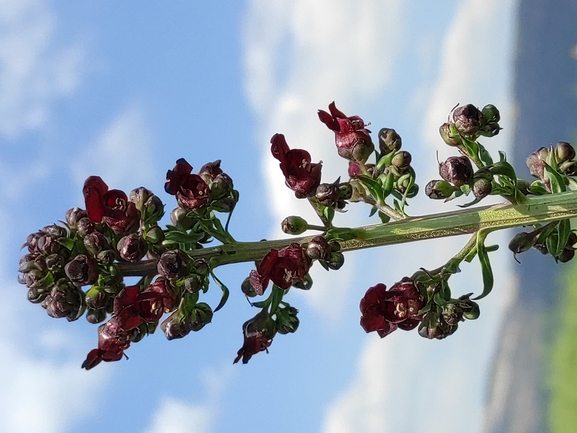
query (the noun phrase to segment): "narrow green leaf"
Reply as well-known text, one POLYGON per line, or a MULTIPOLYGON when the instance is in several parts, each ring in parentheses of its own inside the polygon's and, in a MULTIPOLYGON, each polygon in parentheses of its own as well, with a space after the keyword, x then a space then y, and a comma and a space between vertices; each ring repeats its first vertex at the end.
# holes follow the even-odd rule
POLYGON ((214 310, 214 312, 216 312, 222 308, 226 303, 229 297, 230 293, 229 289, 221 282, 211 270, 210 274, 215 282, 220 288, 222 290, 222 294, 220 302, 214 310))
POLYGON ((281 302, 285 292, 286 291, 282 289, 275 284, 273 284, 271 299, 270 315, 274 315, 276 311, 281 302))
POLYGON ((482 269, 483 285, 483 289, 482 293, 478 297, 474 298, 476 300, 481 299, 488 295, 492 290, 494 283, 494 279, 492 270, 490 262, 486 248, 484 244, 485 239, 488 233, 483 231, 479 231, 477 235, 477 253, 482 269))

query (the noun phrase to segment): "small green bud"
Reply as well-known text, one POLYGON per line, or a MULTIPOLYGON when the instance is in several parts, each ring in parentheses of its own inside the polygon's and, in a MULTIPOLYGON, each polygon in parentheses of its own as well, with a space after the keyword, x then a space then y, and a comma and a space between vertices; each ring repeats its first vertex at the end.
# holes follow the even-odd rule
POLYGON ((445 123, 440 126, 439 131, 441 137, 446 144, 450 146, 457 146, 461 144, 461 140, 457 131, 453 124, 445 123))
POLYGON ((294 235, 299 235, 305 232, 308 228, 308 224, 306 220, 298 216, 289 216, 282 221, 281 224, 282 231, 287 234, 294 235))
POLYGON ((446 199, 450 197, 457 188, 453 186, 445 180, 431 180, 425 187, 425 193, 429 198, 437 200, 438 199, 446 199))

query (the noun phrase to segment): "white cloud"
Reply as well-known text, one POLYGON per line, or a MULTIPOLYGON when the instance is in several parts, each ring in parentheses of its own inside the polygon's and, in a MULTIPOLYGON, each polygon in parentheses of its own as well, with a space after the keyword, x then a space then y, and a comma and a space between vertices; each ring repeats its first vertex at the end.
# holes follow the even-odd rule
MULTIPOLYGON (((323 181, 332 182, 347 169, 347 163, 336 155, 333 134, 317 118, 317 109, 325 109, 335 99, 339 108, 351 115, 350 108, 372 100, 381 88, 390 81, 396 57, 399 53, 404 33, 401 24, 405 9, 401 0, 353 2, 345 0, 302 0, 288 3, 283 1, 252 0, 245 21, 244 50, 247 97, 258 116, 260 126, 256 139, 262 144, 264 173, 269 196, 273 198, 273 219, 279 221, 291 214, 301 215, 313 223, 317 222, 316 216, 306 201, 296 199, 293 192, 286 188, 276 160, 270 156, 269 140, 274 133, 283 132, 290 147, 308 149, 314 161, 324 161, 323 181)), ((306 293, 305 297, 325 318, 332 322, 338 317, 352 277, 352 266, 346 266, 337 273, 318 272, 314 293, 306 293), (335 297, 334 284, 336 278, 343 289, 335 297)), ((352 223, 359 213, 351 213, 343 219, 339 214, 339 224, 352 223)), ((277 227, 275 236, 281 234, 277 227)))
MULTIPOLYGON (((7 272, 9 255, 4 248, 0 246, 0 285, 3 291, 0 324, 0 379, 3 391, 0 395, 0 431, 12 433, 56 433, 65 431, 87 416, 94 415, 99 408, 97 403, 99 395, 109 383, 110 376, 106 369, 92 372, 88 374, 80 368, 79 360, 84 357, 83 346, 70 331, 63 332, 55 320, 54 327, 44 325, 41 329, 35 328, 35 312, 41 314, 40 306, 23 305, 27 290, 16 283, 14 272, 7 272)), ((0 239, 8 240, 10 236, 8 231, 15 225, 15 217, 11 217, 0 207, 0 239)), ((6 244, 13 245, 13 241, 6 244)))
POLYGON ((218 402, 223 391, 233 373, 231 366, 227 366, 205 372, 203 376, 206 392, 206 397, 202 403, 187 403, 173 397, 165 396, 161 401, 158 408, 153 415, 151 425, 146 431, 146 433, 187 433, 193 431, 196 433, 209 433, 218 414, 218 402))
POLYGON ((154 167, 152 154, 150 133, 147 127, 146 117, 142 108, 137 104, 131 104, 113 118, 94 142, 88 145, 80 157, 79 161, 74 165, 73 170, 77 183, 82 184, 89 175, 100 175, 111 188, 130 190, 138 186, 149 184, 154 177, 154 167))
MULTIPOLYGON (((417 341, 398 332, 382 341, 369 341, 362 352, 360 365, 348 388, 330 405, 325 420, 325 433, 341 433, 358 431, 401 432, 423 431, 442 432, 480 431, 482 424, 482 397, 502 313, 511 297, 500 294, 496 287, 496 293, 483 300, 481 306, 483 313, 477 322, 463 324, 461 331, 442 342, 417 341), (474 351, 470 341, 476 342, 474 351)), ((460 3, 446 38, 441 57, 441 68, 439 80, 432 92, 420 92, 421 103, 413 105, 417 115, 418 107, 429 106, 423 131, 427 146, 438 147, 440 140, 436 131, 450 108, 458 102, 479 104, 493 103, 501 108, 503 118, 507 118, 511 104, 508 86, 511 75, 512 23, 515 2, 476 2, 472 0, 460 3)), ((454 279, 453 289, 479 279, 478 265, 476 261, 454 279)), ((507 280, 505 251, 492 254, 496 282, 507 280)), ((434 256, 441 258, 448 245, 458 245, 456 241, 436 243, 434 256)), ((492 143, 502 147, 507 145, 512 127, 509 123, 509 131, 492 143)), ((431 250, 423 249, 417 255, 431 257, 431 250)), ((500 287, 513 286, 501 283, 500 287)), ((502 234, 498 240, 503 243, 502 234)))
POLYGON ((0 9, 0 134, 12 139, 26 131, 44 126, 49 119, 50 106, 54 100, 69 95, 78 87, 80 80, 80 68, 83 61, 84 51, 82 44, 76 42, 65 45, 57 41, 55 36, 56 18, 44 0, 10 0, 1 2, 0 9))

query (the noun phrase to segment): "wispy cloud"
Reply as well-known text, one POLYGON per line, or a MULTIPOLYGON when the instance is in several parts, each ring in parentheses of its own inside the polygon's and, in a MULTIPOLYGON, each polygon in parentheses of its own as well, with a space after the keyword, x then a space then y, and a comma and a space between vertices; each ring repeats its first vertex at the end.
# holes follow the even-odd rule
MULTIPOLYGON (((297 1, 288 3, 283 1, 253 0, 249 6, 245 22, 244 47, 246 92, 250 103, 257 114, 260 126, 255 138, 262 143, 264 173, 269 196, 273 198, 272 211, 274 220, 279 221, 290 214, 298 214, 314 222, 317 218, 308 203, 296 200, 293 193, 286 188, 277 161, 270 156, 269 138, 276 132, 284 133, 290 147, 308 149, 314 161, 323 160, 323 181, 332 182, 347 169, 347 163, 336 155, 332 133, 318 119, 316 113, 319 108, 326 109, 331 101, 336 100, 339 108, 353 116, 350 106, 358 109, 372 101, 378 91, 391 80, 395 59, 405 33, 401 27, 402 16, 405 12, 404 2, 397 0, 384 1, 374 0, 364 1, 361 7, 357 2, 342 0, 297 1), (387 16, 386 25, 381 20, 387 16)), ((319 290, 309 298, 317 309, 331 321, 338 316, 345 293, 336 296, 328 291, 319 290)), ((318 287, 332 287, 335 279, 334 274, 318 273, 318 287)), ((339 270, 338 277, 341 287, 350 287, 351 275, 350 267, 339 270)))
MULTIPOLYGON (((492 355, 500 318, 509 297, 496 293, 482 302, 483 316, 476 322, 466 323, 467 338, 461 332, 440 343, 421 340, 418 336, 392 335, 385 341, 368 340, 360 358, 358 370, 348 387, 330 406, 325 419, 325 433, 341 433, 358 431, 401 432, 421 431, 438 432, 460 432, 464 428, 470 432, 480 431, 485 380, 488 374, 488 361, 492 355), (472 351, 471 340, 475 340, 478 351, 472 351), (443 401, 444 407, 440 408, 434 403, 443 401)), ((441 142, 437 132, 440 121, 456 103, 495 104, 501 108, 503 118, 509 117, 511 104, 508 85, 511 78, 512 20, 515 2, 483 2, 467 1, 459 4, 440 55, 440 70, 438 82, 430 91, 421 91, 419 104, 415 104, 415 116, 419 107, 429 106, 422 135, 428 148, 437 148, 441 142)), ((492 255, 496 280, 506 280, 508 273, 505 267, 504 251, 492 255)), ((456 278, 454 289, 460 284, 468 287, 470 279, 479 280, 477 264, 473 263, 474 270, 467 269, 456 278)), ((491 143, 501 147, 506 146, 512 125, 508 124, 509 131, 491 143)), ((449 244, 456 246, 456 242, 443 242, 443 246, 435 246, 435 255, 442 256, 449 244)), ((430 256, 430 252, 421 251, 417 256, 430 256)))
POLYGON ((150 133, 148 128, 144 111, 138 104, 131 104, 110 120, 109 124, 104 127, 98 138, 86 146, 84 151, 74 166, 73 170, 77 183, 82 184, 89 175, 100 175, 111 188, 126 189, 132 189, 140 184, 150 184, 153 177, 154 164, 152 154, 150 133))
POLYGON ((157 409, 152 417, 151 425, 146 431, 146 433, 186 433, 193 431, 196 433, 208 433, 213 430, 213 426, 218 415, 218 402, 233 373, 231 366, 227 366, 205 371, 202 378, 204 382, 206 395, 202 403, 188 403, 174 397, 166 396, 162 399, 157 409))
POLYGON ((7 0, 0 3, 0 134, 8 138, 15 138, 23 132, 43 127, 49 119, 50 106, 57 99, 69 95, 79 86, 85 48, 79 42, 61 43, 56 40, 57 19, 44 0, 7 0))

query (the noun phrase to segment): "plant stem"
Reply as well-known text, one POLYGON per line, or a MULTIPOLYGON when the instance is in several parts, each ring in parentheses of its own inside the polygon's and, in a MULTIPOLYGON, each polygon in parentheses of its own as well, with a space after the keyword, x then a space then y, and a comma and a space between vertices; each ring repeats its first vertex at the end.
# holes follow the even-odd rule
MULTIPOLYGON (((522 204, 501 204, 417 217, 409 217, 399 221, 355 228, 336 228, 329 232, 333 239, 339 240, 342 252, 393 244, 405 243, 420 240, 452 236, 477 232, 482 229, 497 230, 520 226, 524 226, 577 217, 577 191, 558 193, 529 198, 522 204)), ((292 243, 306 243, 314 236, 305 236, 286 239, 257 242, 240 242, 208 248, 189 251, 190 257, 210 261, 213 267, 227 264, 261 260, 272 249, 281 249, 292 243)), ((121 273, 128 276, 156 274, 157 259, 134 263, 120 263, 121 273)))

